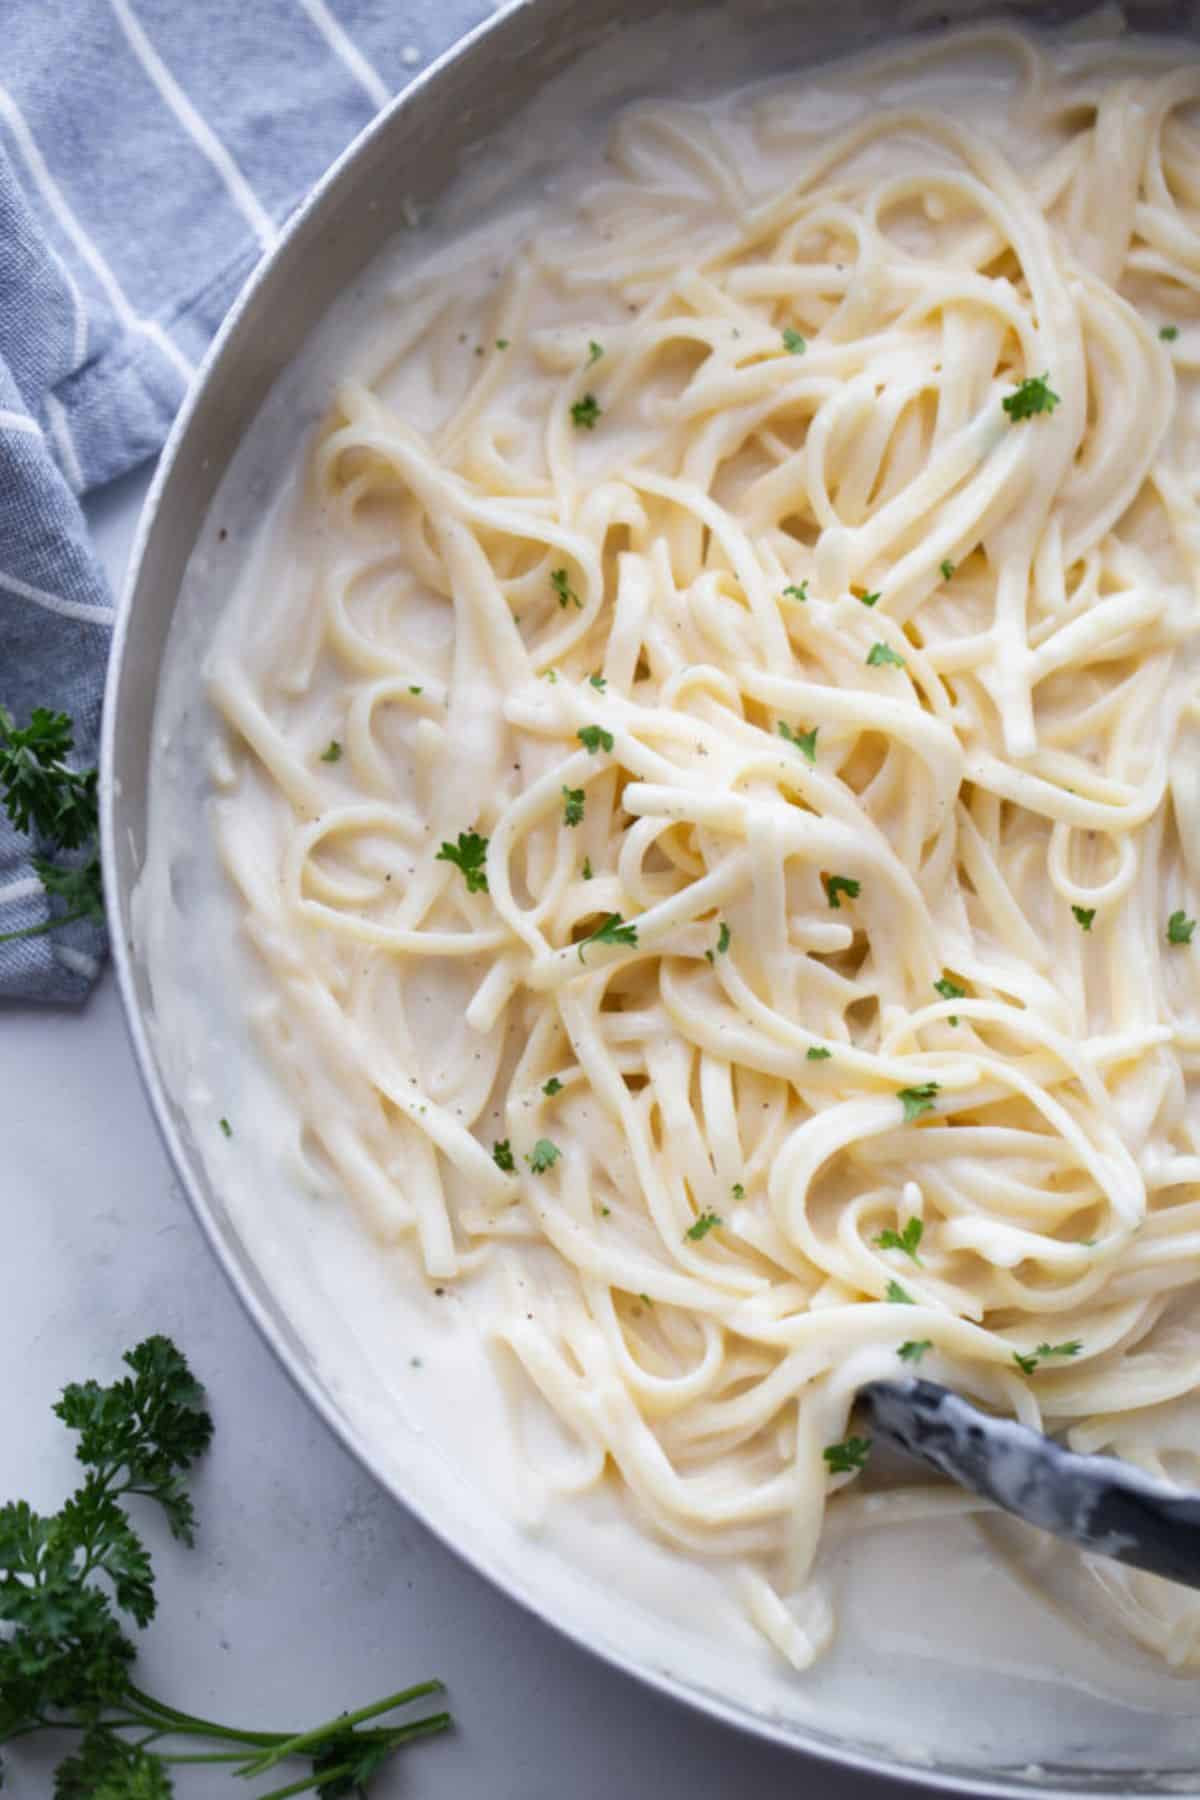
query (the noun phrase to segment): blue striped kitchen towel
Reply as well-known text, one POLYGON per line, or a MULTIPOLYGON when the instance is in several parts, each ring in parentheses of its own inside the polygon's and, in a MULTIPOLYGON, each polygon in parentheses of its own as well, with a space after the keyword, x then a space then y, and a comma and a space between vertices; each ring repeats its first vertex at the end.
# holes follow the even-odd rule
MULTIPOLYGON (((486 0, 4 0, 0 77, 0 704, 22 725, 36 705, 68 712, 75 721, 75 763, 93 764, 113 604, 86 533, 78 496, 134 467, 159 448, 202 352, 249 271, 322 170, 389 97, 432 58, 493 9, 486 0)), ((86 921, 0 944, 0 997, 56 1001, 83 999, 101 967, 103 930, 86 921)), ((51 908, 30 858, 39 848, 0 817, 0 935, 47 923, 51 908)))

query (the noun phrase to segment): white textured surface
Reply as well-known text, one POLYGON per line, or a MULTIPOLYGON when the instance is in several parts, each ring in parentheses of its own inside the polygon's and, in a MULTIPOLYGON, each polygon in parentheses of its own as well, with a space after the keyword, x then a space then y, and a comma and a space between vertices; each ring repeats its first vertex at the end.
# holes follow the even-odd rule
MULTIPOLYGON (((0 1499, 21 1496, 53 1509, 73 1479, 70 1439, 48 1408, 66 1380, 115 1375, 121 1350, 156 1329, 172 1334, 207 1385, 217 1425, 215 1444, 196 1485, 201 1527, 196 1551, 177 1550, 153 1521, 147 1530, 160 1574, 161 1616, 144 1637, 143 1681, 166 1700, 212 1717, 296 1729, 436 1672, 449 1682, 456 1735, 412 1749, 371 1793, 380 1800, 610 1800, 613 1795, 704 1800, 751 1792, 760 1800, 815 1794, 822 1800, 903 1800, 919 1791, 830 1771, 743 1737, 636 1686, 530 1618, 460 1563, 359 1471, 295 1392, 229 1293, 172 1176, 141 1090, 109 975, 83 1013, 0 1009, 0 1130, 5 1150, 0 1367, 0 1499)), ((98 499, 89 509, 115 584, 119 582, 146 479, 134 476, 98 499)), ((13 1800, 43 1800, 50 1792, 49 1765, 25 1756, 8 1770, 13 1800)), ((215 1800, 243 1789, 210 1772, 179 1779, 180 1800, 215 1800)))

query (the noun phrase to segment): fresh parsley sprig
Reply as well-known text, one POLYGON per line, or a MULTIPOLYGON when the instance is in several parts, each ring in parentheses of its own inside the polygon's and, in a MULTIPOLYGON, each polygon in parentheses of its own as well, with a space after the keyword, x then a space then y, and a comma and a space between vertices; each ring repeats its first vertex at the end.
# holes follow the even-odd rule
POLYGON ((432 1680, 302 1732, 242 1731, 180 1711, 145 1692, 132 1678, 137 1651, 119 1615, 145 1626, 157 1610, 150 1554, 127 1517, 123 1502, 136 1494, 161 1506, 173 1536, 190 1546, 196 1525, 186 1477, 211 1440, 212 1424, 202 1388, 171 1341, 156 1335, 124 1355, 130 1373, 105 1388, 94 1381, 67 1386, 54 1410, 78 1434, 77 1455, 87 1474, 57 1514, 42 1517, 21 1500, 0 1509, 0 1745, 48 1731, 78 1733, 77 1746, 55 1770, 55 1800, 170 1800, 172 1763, 223 1762, 239 1777, 263 1775, 288 1759, 308 1760, 311 1773, 258 1798, 276 1800, 314 1790, 322 1800, 358 1794, 402 1743, 447 1729, 450 1716, 442 1711, 396 1725, 362 1727, 411 1702, 443 1690, 432 1680), (189 1747, 198 1739, 223 1746, 206 1754, 189 1747))
POLYGON ((48 896, 63 901, 66 910, 38 924, 0 935, 0 943, 42 935, 62 925, 85 919, 103 919, 103 896, 98 844, 97 770, 72 770, 65 761, 74 748, 73 724, 68 715, 43 708, 33 709, 27 727, 18 727, 12 715, 0 705, 0 801, 14 829, 47 842, 52 855, 35 855, 31 862, 48 896), (84 851, 83 859, 65 863, 58 859, 65 853, 84 851))
POLYGON ((456 845, 444 841, 434 859, 451 863, 458 867, 464 878, 468 892, 488 893, 488 883, 485 866, 489 840, 474 832, 460 833, 456 845))

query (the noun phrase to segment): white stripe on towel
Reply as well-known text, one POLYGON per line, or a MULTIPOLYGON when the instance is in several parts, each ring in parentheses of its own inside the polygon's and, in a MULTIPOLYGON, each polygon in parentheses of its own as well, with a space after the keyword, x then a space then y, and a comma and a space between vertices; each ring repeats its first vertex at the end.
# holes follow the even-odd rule
POLYGON ((48 392, 45 399, 46 411, 64 475, 73 491, 77 494, 83 492, 84 482, 83 474, 65 410, 54 394, 48 392))
POLYGON ((264 250, 272 246, 277 234, 274 224, 230 154, 195 107, 158 54, 127 0, 110 0, 111 7, 132 49, 163 100, 220 177, 231 199, 251 226, 264 250))
POLYGON ((19 877, 0 888, 0 904, 12 903, 35 895, 43 891, 43 885, 36 875, 19 877))
POLYGON ((331 48, 357 80, 376 108, 385 106, 392 97, 391 90, 330 12, 324 0, 299 0, 300 5, 331 48))
POLYGON ((94 624, 108 624, 112 622, 114 615, 110 607, 92 605, 65 599, 34 587, 0 569, 0 590, 5 590, 59 615, 94 624))
POLYGON ((194 366, 157 322, 141 318, 137 315, 100 250, 80 224, 51 173, 22 113, 6 89, 0 85, 0 118, 6 120, 29 172, 59 224, 104 290, 114 310, 126 327, 154 340, 187 381, 194 372, 194 366))

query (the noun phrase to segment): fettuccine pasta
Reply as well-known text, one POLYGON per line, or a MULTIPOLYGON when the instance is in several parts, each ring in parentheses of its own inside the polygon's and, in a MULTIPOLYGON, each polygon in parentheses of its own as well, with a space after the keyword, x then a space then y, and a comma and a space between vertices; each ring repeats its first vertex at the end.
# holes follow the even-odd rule
MULTIPOLYGON (((288 559, 221 628, 210 691, 228 727, 213 818, 271 993, 257 1021, 302 1118, 307 1150, 383 1244, 404 1244, 439 1288, 497 1270, 505 1300, 480 1321, 502 1362, 548 1406, 576 1448, 571 1484, 620 1483, 647 1530, 736 1568, 753 1618, 798 1668, 829 1643, 834 1612, 819 1560, 824 1527, 942 1515, 969 1502, 920 1483, 883 1488, 864 1511, 873 1447, 850 1413, 863 1380, 921 1371, 1021 1418, 1170 1478, 1200 1480, 1200 1457, 1178 1409, 1200 1390, 1200 939, 1200 706, 1197 687, 1200 440, 1200 68, 1146 47, 1101 43, 1071 58, 1009 28, 976 28, 742 96, 725 110, 665 101, 623 113, 591 178, 507 248, 409 285, 313 433, 282 532, 288 559), (955 69, 984 57, 997 73, 992 108, 955 106, 955 69)), ((1130 1633, 1178 1667, 1200 1660, 1197 1598, 1109 1565, 1093 1573, 1130 1633)))

